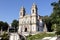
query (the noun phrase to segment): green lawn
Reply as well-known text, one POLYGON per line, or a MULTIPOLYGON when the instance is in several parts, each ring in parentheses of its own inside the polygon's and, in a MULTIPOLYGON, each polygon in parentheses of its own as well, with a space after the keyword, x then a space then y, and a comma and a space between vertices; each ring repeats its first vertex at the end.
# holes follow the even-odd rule
POLYGON ((51 34, 50 32, 50 34, 44 33, 38 33, 40 34, 32 35, 27 36, 27 40, 32 40, 41 39, 45 37, 51 37, 55 36, 55 34, 51 34))

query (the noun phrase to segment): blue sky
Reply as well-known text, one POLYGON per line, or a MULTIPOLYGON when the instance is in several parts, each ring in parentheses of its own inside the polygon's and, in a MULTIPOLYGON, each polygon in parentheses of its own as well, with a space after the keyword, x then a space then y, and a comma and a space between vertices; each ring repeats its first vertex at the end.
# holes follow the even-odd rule
POLYGON ((52 13, 52 8, 51 3, 53 2, 57 2, 59 0, 0 0, 0 21, 8 22, 9 24, 15 19, 19 20, 18 19, 19 17, 19 13, 21 6, 24 6, 26 10, 26 13, 30 14, 32 4, 35 3, 37 5, 38 9, 38 14, 42 16, 49 15, 52 13))

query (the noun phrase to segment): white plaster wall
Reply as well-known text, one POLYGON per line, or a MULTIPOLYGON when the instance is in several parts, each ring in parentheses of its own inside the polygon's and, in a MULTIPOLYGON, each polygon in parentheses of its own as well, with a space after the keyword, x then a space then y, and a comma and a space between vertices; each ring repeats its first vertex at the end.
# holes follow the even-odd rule
POLYGON ((31 25, 29 25, 29 33, 31 30, 31 25))
POLYGON ((11 33, 10 36, 9 40, 20 40, 19 35, 16 33, 11 33))
POLYGON ((32 17, 32 18, 31 22, 34 23, 36 23, 36 17, 32 17))
POLYGON ((19 34, 21 31, 21 26, 19 26, 18 31, 19 34))
POLYGON ((32 25, 32 32, 36 32, 36 25, 32 25))
POLYGON ((19 19, 19 27, 20 25, 21 24, 22 24, 23 19, 19 19))
POLYGON ((36 23, 36 17, 34 17, 34 23, 36 23))
POLYGON ((33 21, 34 19, 32 16, 31 21, 31 23, 35 22, 33 21))

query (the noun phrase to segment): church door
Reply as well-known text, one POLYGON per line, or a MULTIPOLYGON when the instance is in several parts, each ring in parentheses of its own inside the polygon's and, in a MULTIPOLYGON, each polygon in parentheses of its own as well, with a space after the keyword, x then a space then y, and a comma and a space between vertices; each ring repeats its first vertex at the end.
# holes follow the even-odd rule
POLYGON ((25 28, 25 32, 27 32, 27 28, 25 28))

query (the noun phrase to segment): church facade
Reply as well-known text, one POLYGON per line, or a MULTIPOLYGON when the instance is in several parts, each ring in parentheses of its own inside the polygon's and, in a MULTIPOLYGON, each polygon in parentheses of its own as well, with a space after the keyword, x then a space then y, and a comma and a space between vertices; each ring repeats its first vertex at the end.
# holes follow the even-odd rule
POLYGON ((30 15, 26 14, 25 8, 23 7, 21 7, 20 11, 19 15, 20 13, 19 20, 19 26, 18 33, 32 33, 39 32, 43 32, 45 27, 44 26, 44 22, 42 21, 42 17, 39 15, 38 14, 37 10, 38 11, 37 5, 33 3, 32 7, 31 8, 31 14, 30 15))

